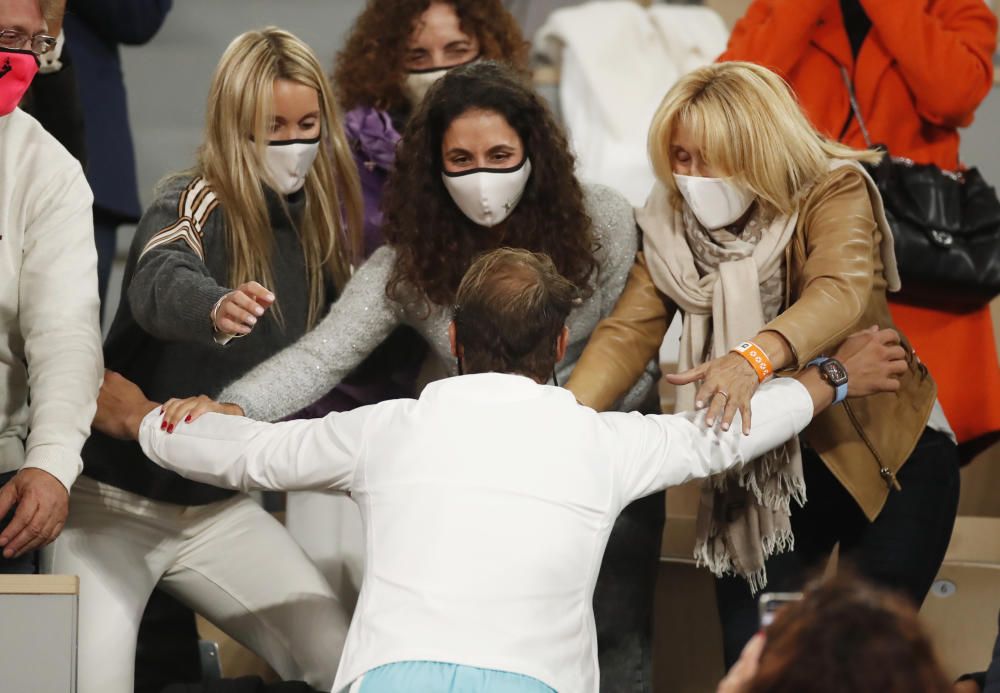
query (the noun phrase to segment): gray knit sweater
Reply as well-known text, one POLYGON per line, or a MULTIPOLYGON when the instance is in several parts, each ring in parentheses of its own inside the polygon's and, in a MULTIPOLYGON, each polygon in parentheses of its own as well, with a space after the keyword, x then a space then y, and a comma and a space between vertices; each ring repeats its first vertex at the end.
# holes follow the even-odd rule
MULTIPOLYGON (((281 313, 280 321, 274 308, 267 312, 250 334, 223 347, 216 343, 209 316, 213 305, 227 292, 229 257, 226 247, 225 212, 204 180, 183 175, 166 181, 139 223, 126 264, 121 301, 104 347, 106 365, 136 383, 154 401, 205 394, 214 395, 219 389, 302 337, 307 332, 309 291, 305 260, 297 228, 307 205, 304 191, 285 199, 284 204, 274 192, 266 193, 273 243, 271 261, 275 293, 281 313)), ((184 505, 201 505, 225 498, 233 492, 182 478, 147 459, 136 441, 115 440, 95 430, 83 448, 84 475, 154 500, 184 505)))
MULTIPOLYGON (((312 403, 337 384, 400 324, 411 325, 421 334, 452 375, 456 372, 456 362, 450 351, 448 328, 452 315, 451 307, 433 306, 429 315, 423 315, 417 306, 409 306, 388 298, 386 288, 395 260, 395 250, 385 246, 375 252, 356 272, 326 317, 307 335, 253 369, 218 393, 218 401, 238 403, 248 416, 260 420, 278 420, 312 403)), ((571 312, 568 322, 570 341, 565 358, 557 366, 556 375, 560 383, 566 382, 598 322, 609 314, 623 289, 637 250, 638 237, 632 207, 620 194, 605 186, 587 185, 584 191, 587 211, 593 221, 595 234, 600 247, 597 258, 599 263, 593 294, 571 312)), ((651 363, 643 376, 624 399, 621 408, 627 410, 637 407, 654 383, 655 365, 651 363)))

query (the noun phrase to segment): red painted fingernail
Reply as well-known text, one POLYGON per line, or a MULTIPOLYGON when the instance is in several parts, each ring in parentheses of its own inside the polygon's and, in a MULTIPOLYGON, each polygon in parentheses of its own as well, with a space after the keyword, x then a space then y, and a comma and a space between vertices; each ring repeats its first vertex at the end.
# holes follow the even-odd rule
POLYGON ((167 431, 168 433, 172 433, 174 429, 174 425, 172 424, 168 426, 167 431))
POLYGON ((186 416, 185 421, 186 422, 190 423, 192 419, 192 417, 193 416, 190 415, 186 416))
POLYGON ((167 428, 167 424, 166 421, 162 421, 164 422, 161 422, 161 430, 165 430, 167 428))

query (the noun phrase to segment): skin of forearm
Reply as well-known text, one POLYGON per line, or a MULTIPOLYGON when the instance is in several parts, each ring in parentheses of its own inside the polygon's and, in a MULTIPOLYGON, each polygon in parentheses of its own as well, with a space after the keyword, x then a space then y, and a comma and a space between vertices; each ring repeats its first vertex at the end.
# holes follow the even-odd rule
POLYGON ((833 403, 836 394, 834 388, 820 377, 819 369, 815 367, 810 367, 797 376, 797 380, 806 388, 813 402, 814 412, 813 416, 817 415, 833 403))
POLYGON ((133 440, 138 440, 140 427, 143 420, 151 411, 160 407, 160 403, 147 400, 143 405, 134 407, 126 419, 126 424, 127 430, 133 440))
POLYGON ((763 331, 754 337, 751 341, 755 342, 767 355, 771 362, 773 370, 777 372, 791 364, 794 359, 794 354, 789 344, 780 333, 772 331, 763 331))

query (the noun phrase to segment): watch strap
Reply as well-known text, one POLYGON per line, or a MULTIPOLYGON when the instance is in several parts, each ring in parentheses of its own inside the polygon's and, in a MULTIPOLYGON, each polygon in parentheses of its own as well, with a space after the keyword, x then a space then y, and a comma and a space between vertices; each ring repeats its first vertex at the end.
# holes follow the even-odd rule
MULTIPOLYGON (((835 405, 846 399, 848 392, 848 383, 845 382, 843 385, 834 386, 835 392, 835 397, 833 403, 835 405)), ((833 357, 821 356, 808 362, 807 367, 815 366, 819 367, 831 359, 833 357)))

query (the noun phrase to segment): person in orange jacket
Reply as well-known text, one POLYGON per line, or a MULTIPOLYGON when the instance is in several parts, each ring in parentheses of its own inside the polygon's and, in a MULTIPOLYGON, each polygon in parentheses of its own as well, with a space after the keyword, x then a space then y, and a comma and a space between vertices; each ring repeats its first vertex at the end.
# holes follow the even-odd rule
MULTIPOLYGON (((821 133, 854 147, 865 148, 865 138, 850 106, 848 91, 840 72, 843 66, 854 83, 858 105, 873 142, 886 145, 890 153, 947 170, 960 169, 958 128, 971 124, 975 110, 989 92, 993 74, 992 56, 997 46, 997 18, 982 0, 755 0, 735 26, 727 49, 719 59, 752 61, 770 68, 789 81, 810 119, 821 133)), ((1000 373, 989 307, 961 314, 896 302, 890 304, 894 320, 909 338, 939 385, 939 399, 967 459, 1000 437, 1000 373)))

